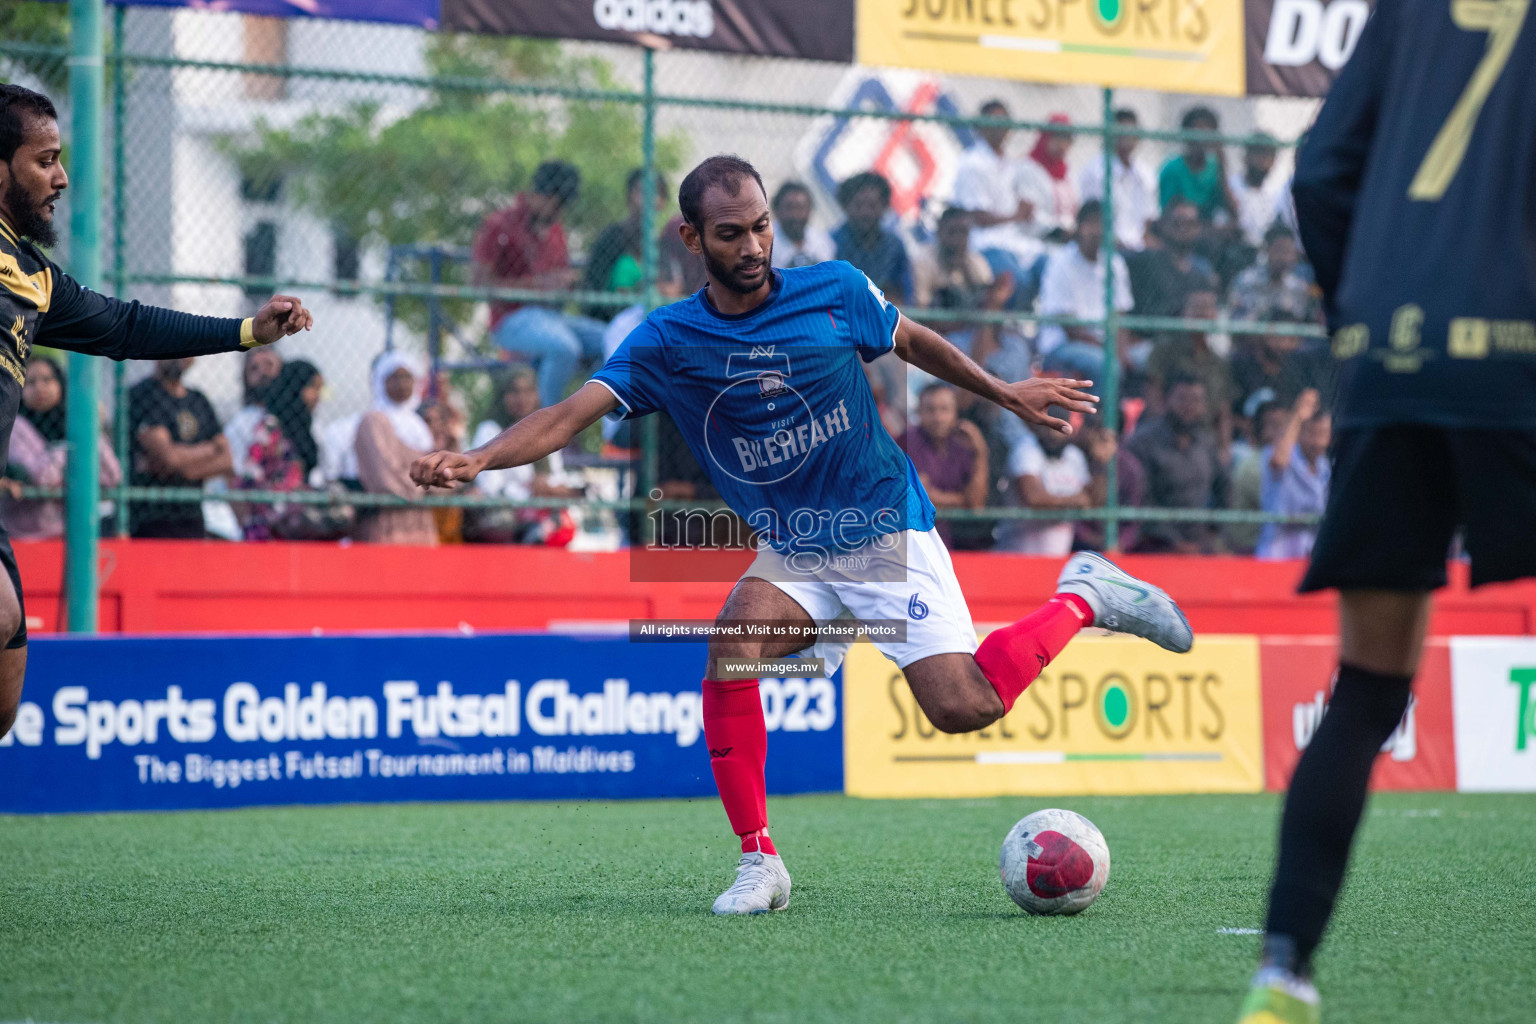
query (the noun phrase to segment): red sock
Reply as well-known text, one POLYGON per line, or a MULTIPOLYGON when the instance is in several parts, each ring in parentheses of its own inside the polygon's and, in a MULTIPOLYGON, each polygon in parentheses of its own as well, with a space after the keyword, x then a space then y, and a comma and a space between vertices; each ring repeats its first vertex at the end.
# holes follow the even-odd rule
POLYGON ((1011 709, 1018 698, 1081 628, 1093 624, 1093 613, 1087 602, 1077 595, 1057 594, 1037 611, 1013 624, 993 631, 980 646, 975 655, 976 662, 1001 699, 1006 711, 1011 709))
POLYGON ((765 769, 767 738, 757 680, 718 681, 705 679, 703 683, 703 726, 714 778, 733 830, 742 840, 742 852, 777 853, 767 834, 765 769))

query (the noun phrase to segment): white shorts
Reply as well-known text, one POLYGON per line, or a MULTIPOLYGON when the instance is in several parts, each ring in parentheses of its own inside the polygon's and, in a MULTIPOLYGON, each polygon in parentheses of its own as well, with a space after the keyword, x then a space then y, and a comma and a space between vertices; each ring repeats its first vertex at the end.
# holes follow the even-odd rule
MULTIPOLYGON (((936 531, 907 530, 841 553, 829 564, 817 564, 821 559, 787 555, 764 545, 743 576, 764 579, 794 599, 817 624, 839 619, 899 621, 905 623, 905 641, 870 638, 877 648, 901 669, 923 658, 946 653, 974 654, 978 646, 976 632, 948 552, 936 531)), ((827 676, 835 672, 845 657, 851 641, 819 641, 798 656, 823 659, 827 676)))

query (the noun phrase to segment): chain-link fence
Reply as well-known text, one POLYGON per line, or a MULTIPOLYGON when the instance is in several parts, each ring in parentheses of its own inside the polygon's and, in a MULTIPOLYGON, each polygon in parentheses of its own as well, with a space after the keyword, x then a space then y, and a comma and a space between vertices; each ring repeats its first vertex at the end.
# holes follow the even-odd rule
MULTIPOLYGON (((1291 147, 1314 113, 1309 101, 1221 100, 1012 82, 832 64, 436 33, 395 26, 148 8, 113 8, 108 46, 107 188, 104 203, 106 281, 117 295, 201 313, 247 317, 274 291, 295 293, 315 312, 316 330, 242 357, 116 367, 101 459, 110 531, 131 535, 546 543, 605 549, 639 542, 709 543, 717 497, 687 442, 665 416, 592 426, 573 446, 532 467, 488 475, 469 493, 424 495, 405 474, 414 452, 473 445, 576 388, 647 311, 699 289, 705 269, 677 237, 679 177, 705 155, 730 151, 755 163, 773 200, 777 264, 848 258, 915 319, 934 325, 997 375, 1092 377, 1105 403, 1069 444, 882 356, 867 368, 884 427, 909 449, 955 547, 1053 553, 1081 544, 1151 550, 1293 553, 1314 520, 1332 362, 1287 198, 1291 147)), ((0 76, 64 95, 63 7, 25 2, 5 8, 0 76)), ((21 412, 48 450, 62 397, 40 355, 21 412)), ((28 508, 57 498, 58 472, 22 463, 14 447, 8 477, 28 508)))

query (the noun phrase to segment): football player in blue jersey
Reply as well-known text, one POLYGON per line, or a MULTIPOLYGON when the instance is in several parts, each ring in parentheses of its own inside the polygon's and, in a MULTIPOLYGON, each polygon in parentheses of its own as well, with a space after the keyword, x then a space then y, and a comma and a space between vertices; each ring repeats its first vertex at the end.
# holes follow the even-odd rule
POLYGON ((528 464, 566 446, 581 430, 611 412, 634 418, 665 408, 724 499, 758 533, 758 554, 718 614, 719 624, 769 622, 789 626, 788 636, 719 636, 711 643, 703 689, 705 738, 720 795, 743 848, 736 881, 713 905, 717 914, 759 913, 787 907, 791 881, 768 833, 764 776, 766 732, 756 679, 726 679, 725 662, 791 656, 808 648, 830 674, 841 663, 847 641, 816 638, 816 626, 840 619, 894 624, 894 631, 874 644, 904 671, 918 704, 936 727, 952 734, 980 729, 998 720, 1082 626, 1092 625, 1144 637, 1171 651, 1189 651, 1193 633, 1170 597, 1094 554, 1080 553, 1067 563, 1052 601, 979 644, 946 549, 933 528, 934 507, 909 460, 882 426, 862 364, 887 352, 1034 423, 1070 433, 1071 425, 1054 411, 1092 413, 1096 401, 1086 381, 1047 379, 1006 382, 985 372, 944 337, 904 317, 859 270, 839 260, 785 271, 773 269, 770 206, 757 170, 739 158, 716 155, 687 175, 679 188, 683 242, 705 262, 707 285, 690 298, 652 312, 583 388, 559 404, 536 411, 482 447, 464 453, 434 452, 413 463, 412 476, 421 486, 456 486, 487 470, 528 464))

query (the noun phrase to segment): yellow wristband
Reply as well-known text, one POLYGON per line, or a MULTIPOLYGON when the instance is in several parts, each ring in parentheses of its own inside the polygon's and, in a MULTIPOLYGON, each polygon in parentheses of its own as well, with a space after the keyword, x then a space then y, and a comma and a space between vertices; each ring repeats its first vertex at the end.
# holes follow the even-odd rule
POLYGON ((242 348, 251 348, 263 344, 254 336, 254 318, 246 318, 241 322, 240 333, 240 344, 242 348))

